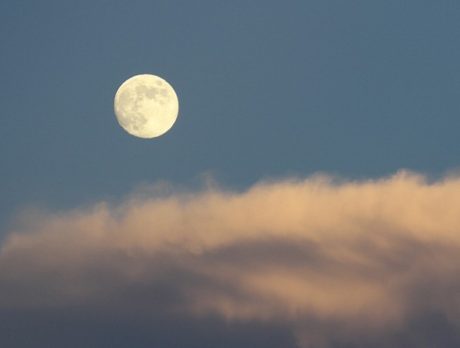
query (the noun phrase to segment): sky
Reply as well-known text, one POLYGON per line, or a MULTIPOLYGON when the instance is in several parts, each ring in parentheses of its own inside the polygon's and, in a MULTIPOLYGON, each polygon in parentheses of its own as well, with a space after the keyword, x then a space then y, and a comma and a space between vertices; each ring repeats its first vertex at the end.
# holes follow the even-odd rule
POLYGON ((247 347, 457 347, 460 343, 459 273, 460 269, 460 163, 458 130, 460 126, 460 3, 453 1, 238 1, 57 1, 4 1, 0 3, 0 97, 2 108, 0 135, 0 318, 0 345, 11 347, 247 347), (175 88, 180 104, 178 120, 168 133, 151 141, 130 136, 117 123, 112 105, 116 89, 129 77, 146 72, 163 77, 175 88))

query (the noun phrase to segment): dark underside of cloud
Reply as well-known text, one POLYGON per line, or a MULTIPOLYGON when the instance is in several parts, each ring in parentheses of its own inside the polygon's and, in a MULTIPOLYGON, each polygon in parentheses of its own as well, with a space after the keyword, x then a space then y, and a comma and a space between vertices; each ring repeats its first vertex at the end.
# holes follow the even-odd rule
MULTIPOLYGON (((218 317, 203 317, 198 319, 190 317, 178 318, 170 318, 159 313, 148 316, 140 314, 115 312, 111 309, 98 308, 70 307, 70 308, 30 310, 4 310, 0 312, 0 319, 2 323, 0 330, 0 343, 2 347, 64 347, 69 348, 92 347, 134 347, 139 348, 158 347, 219 348, 247 348, 251 347, 284 348, 301 347, 296 341, 289 323, 249 321, 228 322, 218 317)), ((401 347, 458 347, 460 343, 458 328, 440 314, 427 314, 409 321, 398 330, 390 330, 378 335, 370 335, 364 331, 356 334, 352 337, 344 337, 340 332, 340 324, 317 321, 303 322, 314 337, 323 334, 326 338, 328 347, 378 348, 401 347)))
POLYGON ((117 205, 101 203, 89 208, 66 212, 24 214, 22 222, 9 232, 0 249, 0 347, 6 347, 236 347, 460 347, 460 185, 460 179, 455 176, 431 183, 416 174, 401 173, 390 178, 356 182, 332 180, 323 176, 258 184, 243 193, 212 189, 194 193, 148 194, 132 197, 117 205))

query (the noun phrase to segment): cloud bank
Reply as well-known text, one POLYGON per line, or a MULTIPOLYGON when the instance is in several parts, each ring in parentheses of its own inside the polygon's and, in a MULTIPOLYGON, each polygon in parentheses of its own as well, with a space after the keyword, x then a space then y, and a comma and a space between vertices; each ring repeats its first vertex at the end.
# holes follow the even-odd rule
MULTIPOLYGON (((78 327, 79 323, 93 321, 97 325, 119 317, 125 331, 133 321, 139 336, 148 336, 149 330, 175 328, 176 335, 188 337, 186 342, 176 341, 176 346, 192 347, 194 338, 198 347, 244 347, 263 343, 249 339, 280 332, 271 342, 279 347, 392 347, 396 345, 423 346, 458 346, 460 339, 460 177, 449 177, 431 183, 418 174, 402 172, 388 178, 364 181, 340 181, 323 176, 259 183, 243 193, 210 188, 194 193, 147 194, 132 197, 117 205, 99 203, 90 208, 66 212, 26 214, 15 230, 9 232, 0 249, 0 318, 6 317, 12 323, 1 336, 10 347, 29 345, 13 333, 19 322, 26 322, 31 337, 39 330, 40 317, 57 323, 67 320, 67 326, 78 327), (224 336, 230 331, 242 340, 226 344, 213 341, 212 332, 197 328, 199 322, 224 336), (200 340, 190 332, 202 332, 200 340)), ((51 331, 40 336, 45 346, 57 338, 57 333, 51 331)))

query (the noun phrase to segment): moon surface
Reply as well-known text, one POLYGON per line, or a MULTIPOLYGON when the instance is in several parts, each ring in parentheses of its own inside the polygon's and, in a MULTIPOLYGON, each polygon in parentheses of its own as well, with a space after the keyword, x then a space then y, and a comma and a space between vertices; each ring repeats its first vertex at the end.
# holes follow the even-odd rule
POLYGON ((116 117, 121 127, 125 129, 131 135, 142 138, 152 138, 157 137, 167 132, 173 125, 177 119, 179 108, 179 104, 177 96, 172 86, 165 80, 157 76, 149 74, 140 74, 132 77, 125 81, 119 88, 116 93, 114 101, 114 109, 116 117))

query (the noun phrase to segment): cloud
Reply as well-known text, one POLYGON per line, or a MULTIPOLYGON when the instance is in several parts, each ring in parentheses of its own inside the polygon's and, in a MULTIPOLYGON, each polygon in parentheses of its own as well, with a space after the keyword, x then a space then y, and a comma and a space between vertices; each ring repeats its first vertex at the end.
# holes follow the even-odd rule
MULTIPOLYGON (((101 317, 129 318, 147 327, 153 322, 209 322, 231 325, 254 328, 261 325, 281 330, 285 346, 311 347, 360 346, 390 347, 399 344, 455 345, 459 342, 460 310, 460 178, 455 176, 432 182, 417 174, 402 172, 388 178, 363 181, 341 181, 324 176, 259 183, 245 192, 234 192, 214 188, 192 193, 146 194, 131 197, 121 204, 98 203, 90 208, 57 213, 38 213, 25 215, 20 226, 8 233, 0 251, 0 315, 32 318, 39 313, 48 313, 72 319, 70 308, 97 313, 101 317), (286 331, 294 339, 288 345, 286 331)), ((189 340, 184 346, 193 346, 189 340)))

